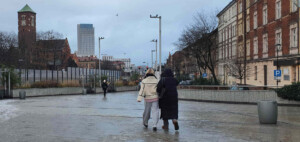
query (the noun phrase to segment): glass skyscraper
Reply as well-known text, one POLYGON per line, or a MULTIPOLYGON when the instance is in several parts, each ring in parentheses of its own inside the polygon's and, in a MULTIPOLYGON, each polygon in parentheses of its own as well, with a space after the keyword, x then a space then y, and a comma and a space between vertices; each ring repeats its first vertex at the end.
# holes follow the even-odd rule
POLYGON ((94 29, 93 24, 78 24, 77 27, 77 44, 78 50, 77 55, 80 56, 88 56, 95 55, 95 44, 94 29))

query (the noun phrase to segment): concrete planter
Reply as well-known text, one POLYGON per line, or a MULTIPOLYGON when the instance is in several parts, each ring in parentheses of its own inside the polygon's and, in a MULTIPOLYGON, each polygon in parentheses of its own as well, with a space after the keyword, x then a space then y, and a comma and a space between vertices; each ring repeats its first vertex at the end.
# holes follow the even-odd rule
POLYGON ((117 92, 130 91, 137 91, 138 90, 138 86, 121 86, 119 87, 115 87, 115 91, 117 92))
POLYGON ((26 92, 24 91, 20 91, 19 94, 19 98, 22 99, 26 99, 26 92))
POLYGON ((258 104, 258 110, 259 120, 261 124, 275 124, 277 123, 278 111, 278 106, 276 101, 259 101, 258 104))
POLYGON ((36 88, 20 89, 16 89, 12 90, 12 93, 14 98, 18 98, 19 96, 19 92, 24 91, 26 92, 26 97, 44 96, 57 95, 63 95, 78 94, 82 94, 82 87, 66 87, 64 88, 36 88))

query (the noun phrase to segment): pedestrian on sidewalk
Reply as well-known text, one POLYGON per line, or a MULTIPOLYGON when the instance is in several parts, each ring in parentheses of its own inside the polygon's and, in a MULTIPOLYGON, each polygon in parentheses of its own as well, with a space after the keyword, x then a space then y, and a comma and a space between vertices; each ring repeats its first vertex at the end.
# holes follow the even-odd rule
POLYGON ((179 83, 174 77, 173 73, 171 69, 165 69, 157 86, 157 91, 159 95, 159 107, 161 110, 161 117, 159 118, 163 119, 163 123, 164 123, 162 127, 164 130, 168 130, 169 129, 169 125, 168 120, 170 120, 171 119, 174 125, 175 129, 175 130, 179 130, 178 119, 178 96, 177 87, 179 83))
POLYGON ((158 81, 154 74, 154 70, 152 69, 148 69, 145 77, 142 81, 141 84, 141 88, 138 95, 137 100, 139 102, 141 102, 142 98, 144 98, 145 110, 144 108, 143 119, 143 124, 147 129, 148 125, 148 120, 149 122, 151 112, 152 112, 153 128, 154 131, 157 131, 157 126, 159 119, 159 113, 158 100, 158 96, 156 90, 158 81))
POLYGON ((104 80, 101 86, 102 86, 103 91, 104 93, 104 97, 106 97, 106 93, 108 88, 108 84, 107 84, 106 80, 104 80))

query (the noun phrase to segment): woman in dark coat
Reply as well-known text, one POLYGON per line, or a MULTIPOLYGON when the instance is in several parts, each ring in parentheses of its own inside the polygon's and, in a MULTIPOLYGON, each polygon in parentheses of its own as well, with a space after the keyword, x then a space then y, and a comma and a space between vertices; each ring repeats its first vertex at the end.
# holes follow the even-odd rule
POLYGON ((171 119, 174 125, 176 131, 177 130, 179 129, 178 122, 178 98, 177 85, 179 84, 177 80, 175 79, 172 71, 170 70, 172 69, 165 69, 165 70, 161 76, 161 78, 157 86, 157 91, 159 95, 163 87, 165 87, 165 92, 159 100, 159 106, 161 110, 161 119, 163 119, 164 123, 163 129, 168 130, 168 124, 169 126, 168 120, 171 119))

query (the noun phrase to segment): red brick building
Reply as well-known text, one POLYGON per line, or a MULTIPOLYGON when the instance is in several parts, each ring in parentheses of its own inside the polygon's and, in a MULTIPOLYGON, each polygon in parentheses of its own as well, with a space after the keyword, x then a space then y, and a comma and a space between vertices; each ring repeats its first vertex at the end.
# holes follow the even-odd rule
POLYGON ((77 57, 78 59, 78 64, 77 62, 78 67, 83 68, 96 69, 97 65, 96 63, 100 63, 96 61, 98 60, 96 56, 84 56, 82 57, 77 57))
POLYGON ((37 54, 34 59, 34 63, 39 65, 39 67, 51 69, 62 69, 68 67, 68 59, 71 58, 71 52, 70 47, 68 41, 68 39, 60 39, 56 40, 40 40, 36 42, 36 47, 33 53, 37 53, 37 54))
POLYGON ((280 70, 282 70, 282 76, 280 80, 279 85, 289 84, 293 82, 299 81, 299 68, 298 63, 299 57, 299 32, 298 28, 299 22, 298 0, 246 0, 246 22, 246 30, 244 34, 246 35, 246 51, 247 67, 251 69, 250 76, 247 77, 246 84, 261 85, 276 85, 276 81, 274 78, 273 70, 277 69, 277 49, 278 51, 278 65, 280 70))
POLYGON ((18 40, 21 57, 25 62, 27 65, 32 63, 32 56, 31 52, 32 52, 35 45, 36 39, 36 13, 26 4, 22 9, 18 11, 18 40))
POLYGON ((69 44, 67 39, 60 39, 42 40, 36 41, 36 13, 26 4, 18 13, 18 33, 19 47, 21 55, 20 59, 24 60, 27 68, 52 69, 60 69, 68 67, 68 61, 71 56, 71 52, 69 44))

